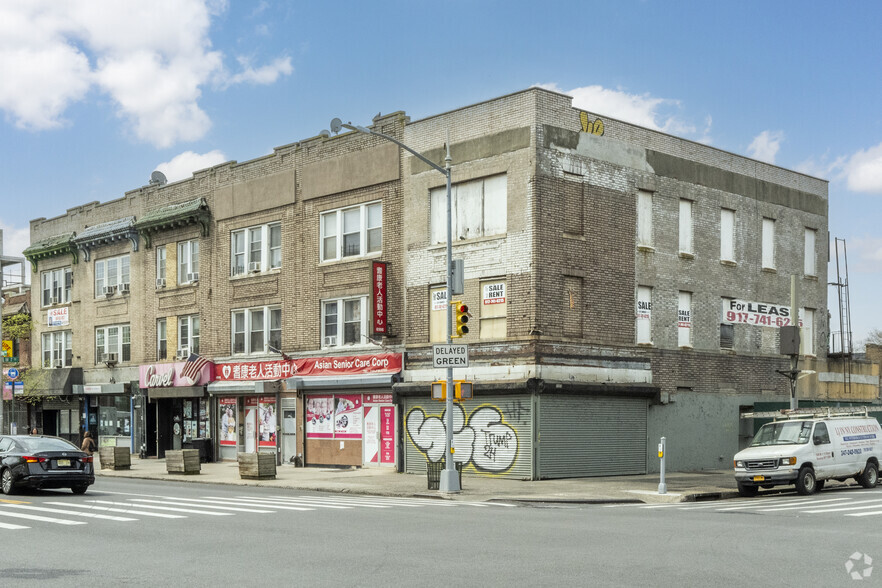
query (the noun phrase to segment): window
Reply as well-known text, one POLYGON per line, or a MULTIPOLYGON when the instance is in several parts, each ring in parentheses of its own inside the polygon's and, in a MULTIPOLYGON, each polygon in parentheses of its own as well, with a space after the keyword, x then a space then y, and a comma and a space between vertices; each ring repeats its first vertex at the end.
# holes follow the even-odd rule
POLYGON ((162 318, 157 320, 157 360, 162 360, 167 359, 167 319, 162 318))
POLYGON ((816 242, 817 234, 816 230, 809 228, 805 228, 804 255, 804 275, 813 277, 817 275, 816 262, 816 242))
POLYGON ((232 311, 232 354, 260 354, 268 352, 268 346, 272 347, 277 350, 281 349, 281 308, 266 306, 232 311))
POLYGON ((367 296, 352 298, 322 301, 322 347, 333 347, 364 344, 363 335, 367 331, 366 316, 367 296))
POLYGON ((177 250, 178 260, 177 258, 178 270, 177 284, 182 285, 199 281, 199 243, 197 239, 178 243, 177 250))
POLYGON ((692 292, 680 291, 678 299, 678 347, 692 347, 692 292))
POLYGON ((721 261, 726 261, 735 262, 735 210, 722 208, 720 218, 720 257, 721 261))
POLYGON ((165 284, 167 274, 166 269, 166 263, 167 255, 165 246, 156 247, 156 269, 157 287, 160 287, 165 284))
POLYGON ((47 332, 42 334, 42 368, 51 368, 72 367, 72 331, 59 331, 47 332))
POLYGON ((775 266, 775 219, 763 218, 762 225, 762 268, 773 269, 777 266, 775 266))
POLYGON ((734 325, 727 323, 720 323, 720 349, 734 349, 734 325))
POLYGON ((243 229, 231 232, 231 276, 262 272, 281 267, 282 256, 281 243, 281 223, 272 223, 243 229))
POLYGON ((507 296, 506 282, 502 280, 492 280, 481 283, 482 300, 480 306, 479 328, 480 332, 479 337, 483 339, 502 339, 506 338, 507 296))
POLYGON ((679 204, 679 252, 693 255, 693 221, 692 217, 693 211, 693 202, 685 199, 680 199, 679 204))
POLYGON ((189 353, 199 353, 200 323, 199 315, 187 315, 178 318, 178 326, 177 349, 179 357, 189 356, 189 353), (183 354, 185 347, 188 352, 183 354))
POLYGON ((131 334, 129 325, 115 325, 111 326, 101 327, 96 328, 96 364, 107 361, 108 354, 114 353, 117 357, 117 361, 122 362, 127 362, 131 360, 131 334))
POLYGON ((129 254, 121 257, 98 260, 95 263, 95 293, 96 297, 112 294, 122 284, 129 284, 130 280, 130 259, 129 254))
POLYGON ((644 190, 638 190, 637 207, 637 247, 652 248, 653 244, 652 233, 652 193, 644 190))
POLYGON ((645 286, 638 286, 637 291, 636 325, 637 341, 638 344, 652 344, 652 339, 651 319, 652 303, 652 288, 645 286))
POLYGON ((382 248, 382 206, 380 202, 373 202, 347 208, 334 210, 322 213, 320 221, 321 261, 331 261, 349 257, 363 256, 380 252, 382 248))
MULTIPOLYGON (((478 180, 460 183, 451 187, 451 203, 452 209, 451 230, 454 241, 504 234, 507 229, 507 176, 503 174, 478 180)), ((447 194, 445 186, 431 190, 430 196, 431 218, 431 235, 433 244, 447 242, 447 194)))
POLYGON ((817 445, 830 443, 830 439, 826 424, 822 422, 815 423, 815 426, 813 436, 813 443, 817 445))
POLYGON ((803 308, 801 314, 800 343, 800 354, 812 356, 815 355, 814 344, 814 320, 815 312, 813 309, 803 308))
POLYGON ((41 306, 49 306, 55 304, 60 304, 69 303, 71 298, 71 290, 73 279, 71 268, 63 268, 44 272, 41 275, 42 293, 41 306))
POLYGON ((446 342, 447 332, 447 298, 446 285, 429 287, 429 342, 446 342))

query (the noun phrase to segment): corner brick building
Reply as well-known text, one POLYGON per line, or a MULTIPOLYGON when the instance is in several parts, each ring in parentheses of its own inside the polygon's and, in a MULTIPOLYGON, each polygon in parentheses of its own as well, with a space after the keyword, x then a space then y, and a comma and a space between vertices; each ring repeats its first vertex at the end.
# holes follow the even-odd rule
MULTIPOLYGON (((452 157, 453 257, 464 262, 464 291, 455 298, 470 306, 470 332, 457 342, 468 344, 470 365, 454 375, 475 383, 475 398, 455 405, 455 454, 466 472, 532 479, 655 471, 657 438, 667 436, 670 469, 722 468, 752 433, 738 416, 762 403, 788 403, 789 382, 775 371, 790 365, 778 352, 779 327, 789 323, 791 274, 798 276, 804 355, 814 374, 799 380, 800 397, 809 397, 826 370, 826 302, 827 182, 572 107, 570 97, 534 88, 416 121, 399 112, 375 118, 370 129, 395 138, 443 167, 447 133, 452 157)), ((428 399, 429 383, 445 376, 432 368, 432 344, 446 341, 446 196, 444 176, 381 136, 350 132, 301 140, 253 161, 225 163, 169 185, 157 180, 116 200, 73 207, 60 217, 32 220, 32 245, 25 252, 42 287, 33 289, 31 308, 42 316, 33 341, 54 346, 33 378, 33 393, 54 397, 43 419, 71 438, 96 427, 102 441, 160 458, 167 449, 197 446, 211 459, 236 459, 236 452, 277 451, 280 461, 316 465, 383 465, 420 473, 444 455, 444 405, 428 399), (212 361, 204 367, 193 363, 194 356, 212 361)))

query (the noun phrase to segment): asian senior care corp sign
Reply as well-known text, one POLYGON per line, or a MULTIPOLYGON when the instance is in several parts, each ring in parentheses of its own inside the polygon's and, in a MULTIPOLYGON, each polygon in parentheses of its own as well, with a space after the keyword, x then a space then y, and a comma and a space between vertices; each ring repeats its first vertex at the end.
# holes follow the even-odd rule
POLYGON ((215 379, 221 381, 265 380, 282 379, 295 376, 336 376, 382 374, 391 374, 400 372, 403 364, 401 354, 393 353, 355 356, 339 356, 270 361, 225 363, 215 365, 215 379))
MULTIPOLYGON (((778 328, 793 325, 794 321, 790 306, 768 303, 730 299, 723 299, 722 304, 722 321, 726 323, 741 324, 778 328)), ((797 325, 802 326, 801 317, 797 325)))

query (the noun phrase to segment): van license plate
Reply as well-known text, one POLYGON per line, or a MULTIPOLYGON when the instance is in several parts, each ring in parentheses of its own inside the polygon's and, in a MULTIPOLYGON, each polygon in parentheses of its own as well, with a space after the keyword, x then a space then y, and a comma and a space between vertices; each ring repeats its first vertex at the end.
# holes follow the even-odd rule
POLYGON ((70 467, 71 463, 69 459, 58 459, 57 462, 57 466, 60 467, 70 467))
POLYGON ((758 475, 753 477, 753 481, 758 482, 764 481, 765 477, 761 475, 758 475))

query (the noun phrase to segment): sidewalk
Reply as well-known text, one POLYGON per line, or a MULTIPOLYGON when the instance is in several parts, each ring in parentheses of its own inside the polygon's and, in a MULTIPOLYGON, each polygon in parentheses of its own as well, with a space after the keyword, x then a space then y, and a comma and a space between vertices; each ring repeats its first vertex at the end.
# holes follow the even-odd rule
POLYGON ((721 499, 738 496, 733 471, 724 470, 666 474, 666 494, 658 494, 659 474, 528 481, 514 480, 464 474, 461 493, 446 493, 427 490, 427 475, 401 473, 385 468, 335 468, 278 466, 276 480, 243 480, 239 477, 238 464, 233 462, 203 463, 199 475, 167 474, 165 460, 141 459, 133 455, 131 470, 101 470, 97 452, 94 457, 98 476, 96 484, 100 487, 102 477, 145 479, 199 483, 206 483, 401 497, 428 497, 477 502, 494 500, 536 502, 604 503, 635 502, 655 503, 721 499))

